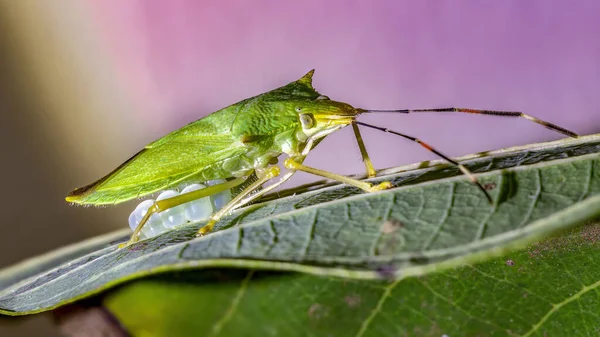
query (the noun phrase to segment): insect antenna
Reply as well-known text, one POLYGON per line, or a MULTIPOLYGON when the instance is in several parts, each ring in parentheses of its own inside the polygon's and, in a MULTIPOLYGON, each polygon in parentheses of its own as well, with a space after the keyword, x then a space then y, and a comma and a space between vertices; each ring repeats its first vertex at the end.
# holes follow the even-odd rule
POLYGON ((549 129, 573 138, 578 138, 579 135, 571 131, 549 122, 544 121, 529 115, 516 111, 507 111, 485 110, 465 108, 458 108, 452 107, 450 108, 424 109, 409 109, 387 110, 372 110, 358 109, 362 113, 403 113, 407 114, 409 113, 432 112, 454 112, 485 115, 507 117, 523 118, 543 126, 549 129))
POLYGON ((428 144, 415 137, 410 136, 390 129, 369 124, 357 121, 352 122, 357 125, 360 125, 371 128, 388 133, 394 134, 417 143, 429 151, 432 152, 445 160, 458 167, 471 181, 474 184, 484 193, 489 203, 492 204, 493 202, 492 198, 483 186, 479 182, 475 176, 463 165, 455 161, 437 150, 428 144))

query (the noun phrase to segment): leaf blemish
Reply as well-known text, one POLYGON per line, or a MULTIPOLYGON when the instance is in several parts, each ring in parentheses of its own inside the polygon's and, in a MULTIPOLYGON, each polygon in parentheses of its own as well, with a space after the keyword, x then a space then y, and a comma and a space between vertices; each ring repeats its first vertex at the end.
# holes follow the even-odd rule
POLYGON ((385 280, 391 281, 395 279, 396 277, 396 270, 393 265, 389 264, 388 264, 380 266, 376 270, 376 271, 379 277, 385 280))
POLYGON ((417 265, 423 265, 429 263, 429 258, 425 256, 414 256, 410 258, 409 257, 409 262, 410 262, 417 265))
POLYGON ((486 191, 492 190, 497 187, 497 184, 495 183, 487 183, 489 184, 484 184, 483 187, 486 191))
POLYGON ((308 311, 308 315, 310 318, 315 320, 319 320, 328 316, 330 309, 320 304, 316 303, 312 305, 311 306, 308 311))
POLYGON ((359 295, 353 294, 352 295, 348 295, 344 297, 344 300, 348 306, 348 307, 353 308, 357 307, 361 302, 361 298, 359 295))
POLYGON ((143 242, 143 243, 131 246, 129 248, 130 251, 141 251, 145 250, 148 245, 146 242, 143 242))
POLYGON ((397 220, 389 220, 385 222, 381 225, 380 231, 384 234, 391 234, 395 232, 399 229, 403 227, 403 223, 397 220))
POLYGON ((377 255, 388 255, 393 254, 399 250, 399 249, 405 245, 406 239, 402 236, 402 232, 400 230, 404 225, 403 223, 397 220, 387 220, 381 225, 379 230, 381 234, 379 239, 375 253, 377 255))

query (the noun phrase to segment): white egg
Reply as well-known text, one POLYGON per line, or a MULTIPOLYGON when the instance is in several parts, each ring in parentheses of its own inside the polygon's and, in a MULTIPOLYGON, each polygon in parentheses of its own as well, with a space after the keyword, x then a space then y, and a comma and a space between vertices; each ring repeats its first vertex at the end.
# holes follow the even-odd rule
MULTIPOLYGON (((173 208, 168 209, 159 213, 158 214, 162 220, 162 223, 165 228, 170 228, 182 225, 187 222, 184 214, 184 210, 185 210, 183 205, 180 205, 173 208)), ((172 190, 167 190, 160 193, 156 200, 158 201, 168 199, 179 195, 178 191, 172 190)))
MULTIPOLYGON (((205 220, 209 218, 213 214, 213 209, 210 197, 205 197, 200 199, 194 200, 184 204, 184 215, 188 221, 193 222, 205 220)), ((182 194, 205 188, 205 186, 200 184, 193 184, 184 188, 181 193, 182 194)))
MULTIPOLYGON (((155 236, 159 234, 167 228, 162 225, 162 221, 157 214, 153 214, 142 229, 140 236, 142 238, 146 238, 155 236)), ((142 202, 136 207, 129 217, 129 225, 132 231, 137 227, 148 210, 154 203, 155 201, 151 199, 142 202)))
POLYGON ((155 237, 165 231, 167 228, 163 222, 159 214, 156 213, 151 215, 149 219, 146 223, 142 229, 141 234, 143 238, 155 237))
MULTIPOLYGON (((232 190, 228 190, 221 192, 210 197, 214 206, 215 211, 218 210, 222 209, 226 204, 230 202, 232 198, 231 191, 232 190)), ((213 181, 209 181, 206 183, 210 186, 223 183, 226 181, 224 180, 211 180, 213 181)))
MULTIPOLYGON (((155 237, 170 228, 182 225, 188 222, 195 222, 207 220, 216 210, 220 209, 224 206, 232 199, 230 189, 211 196, 191 201, 158 213, 152 214, 142 229, 140 234, 140 238, 146 238, 155 237)), ((129 216, 129 226, 133 231, 137 227, 149 208, 153 206, 155 200, 149 199, 140 203, 129 216)), ((156 201, 165 200, 180 195, 180 193, 174 190, 166 190, 159 194, 156 201)), ((181 194, 187 193, 207 187, 202 184, 191 184, 182 189, 181 194)), ((205 183, 210 186, 225 182, 225 180, 215 180, 205 183)))
POLYGON ((138 204, 138 205, 130 215, 129 218, 129 225, 133 232, 149 208, 153 205, 154 201, 155 200, 146 200, 138 204))

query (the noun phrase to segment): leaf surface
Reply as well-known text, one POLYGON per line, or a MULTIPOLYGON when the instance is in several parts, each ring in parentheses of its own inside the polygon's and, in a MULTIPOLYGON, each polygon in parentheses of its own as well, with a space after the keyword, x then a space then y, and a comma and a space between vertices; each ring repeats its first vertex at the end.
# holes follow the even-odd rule
POLYGON ((288 274, 259 271, 229 270, 190 271, 157 276, 133 282, 107 295, 103 303, 133 336, 352 336, 360 337, 377 336, 597 336, 600 326, 598 315, 600 311, 600 249, 600 225, 588 225, 565 235, 538 243, 516 252, 475 265, 469 265, 419 277, 413 277, 390 282, 344 279, 302 274, 288 274))
POLYGON ((464 164, 478 174, 480 181, 488 187, 495 203, 491 206, 479 191, 453 167, 429 163, 383 171, 375 181, 391 180, 398 188, 366 194, 352 187, 328 184, 297 188, 276 198, 238 210, 219 223, 216 232, 202 238, 192 238, 201 223, 189 225, 145 241, 126 249, 117 250, 116 243, 126 240, 125 231, 99 238, 28 261, 0 272, 0 312, 15 315, 45 311, 102 291, 129 280, 167 271, 208 268, 235 268, 288 271, 358 280, 402 279, 488 259, 525 246, 558 231, 566 229, 600 215, 600 135, 585 137, 485 153, 462 158, 464 164))

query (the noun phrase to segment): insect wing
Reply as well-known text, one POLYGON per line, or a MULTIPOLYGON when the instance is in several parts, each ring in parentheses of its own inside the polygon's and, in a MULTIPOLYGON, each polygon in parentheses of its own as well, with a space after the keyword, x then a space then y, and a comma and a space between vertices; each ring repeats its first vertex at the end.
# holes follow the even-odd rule
POLYGON ((148 146, 108 175, 92 184, 75 190, 67 197, 67 201, 82 204, 92 204, 97 205, 114 204, 123 202, 159 191, 192 179, 206 180, 227 178, 219 164, 226 159, 241 155, 247 151, 243 144, 233 138, 227 131, 220 134, 197 134, 193 135, 189 132, 191 124, 171 134, 166 136, 148 146))

